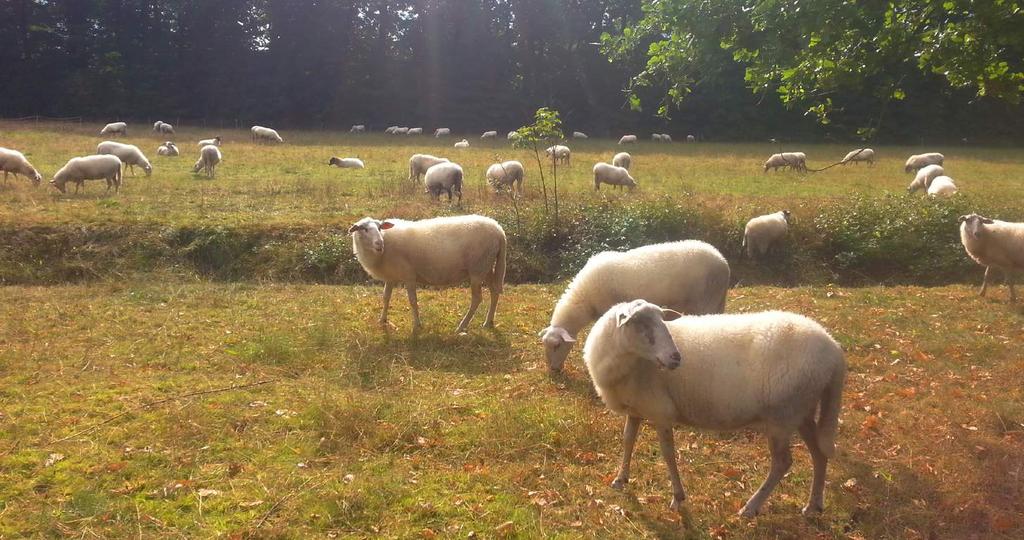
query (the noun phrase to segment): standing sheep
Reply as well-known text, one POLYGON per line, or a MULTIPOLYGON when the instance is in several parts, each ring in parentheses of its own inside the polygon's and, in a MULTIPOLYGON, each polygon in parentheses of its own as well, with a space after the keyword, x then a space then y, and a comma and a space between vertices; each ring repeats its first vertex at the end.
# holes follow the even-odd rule
POLYGON ((157 150, 157 155, 161 156, 170 157, 174 157, 179 155, 179 151, 177 147, 174 143, 170 141, 166 141, 163 145, 159 146, 157 150))
POLYGON ((120 134, 127 137, 127 124, 124 122, 114 122, 106 125, 101 129, 100 135, 105 135, 120 134))
POLYGON ((480 138, 483 139, 495 139, 497 136, 497 131, 487 131, 482 134, 480 138))
POLYGON ((97 147, 96 154, 101 155, 111 154, 117 156, 122 162, 127 170, 129 166, 134 177, 134 166, 138 165, 144 169, 146 176, 150 176, 153 169, 149 161, 137 146, 110 141, 103 141, 97 147))
POLYGON ((424 179, 426 190, 434 200, 438 200, 441 193, 445 191, 448 195, 449 202, 451 202, 453 197, 453 192, 457 196, 460 203, 462 198, 463 174, 463 169, 458 164, 450 162, 445 162, 431 166, 426 172, 424 179))
POLYGON ((76 194, 79 187, 83 186, 85 180, 106 179, 108 193, 111 186, 115 187, 115 192, 119 192, 122 178, 122 161, 115 155, 93 155, 89 156, 72 158, 54 176, 50 183, 62 193, 66 193, 66 183, 70 181, 76 183, 76 194))
POLYGON ((908 158, 905 164, 905 172, 908 173, 916 171, 928 165, 944 165, 944 156, 940 153, 924 153, 926 154, 913 155, 908 158))
POLYGON ((357 134, 361 134, 366 132, 366 128, 365 125, 357 124, 359 125, 353 125, 350 129, 350 133, 357 134))
POLYGON ((520 138, 520 136, 517 131, 514 130, 509 132, 508 131, 507 138, 509 141, 514 141, 520 138))
POLYGON ((497 193, 502 188, 508 186, 514 193, 523 194, 523 183, 525 175, 525 169, 521 162, 512 160, 501 163, 495 163, 490 166, 486 173, 486 180, 497 193))
POLYGON ((1004 273, 1010 294, 1010 302, 1016 302, 1013 280, 1013 272, 1024 270, 1024 223, 1014 223, 995 220, 973 213, 959 217, 961 241, 968 255, 976 262, 986 268, 982 286, 979 292, 979 296, 985 296, 992 268, 997 268, 1004 273))
POLYGON ((562 145, 554 145, 545 149, 545 154, 550 158, 554 154, 554 162, 557 164, 562 163, 568 166, 571 161, 571 150, 568 146, 562 145))
POLYGON ((820 324, 798 314, 783 312, 686 316, 641 300, 616 305, 597 321, 585 342, 584 359, 595 389, 609 410, 627 416, 623 437, 623 458, 612 488, 623 489, 629 482, 632 453, 644 419, 655 426, 673 490, 671 509, 678 510, 686 495, 677 468, 673 428, 678 424, 719 431, 755 428, 767 435, 771 459, 769 475, 738 513, 749 519, 759 514, 767 498, 793 465, 790 444, 793 433, 798 432, 810 452, 814 472, 804 516, 823 512, 827 462, 834 454, 847 367, 842 349, 820 324))
POLYGON ((42 179, 41 174, 31 164, 23 154, 16 150, 0 147, 0 169, 4 174, 4 185, 7 185, 9 174, 20 175, 26 176, 34 186, 38 186, 42 179))
POLYGON ((276 130, 270 128, 259 126, 253 126, 251 129, 251 140, 254 142, 272 142, 283 143, 283 140, 276 130))
POLYGON ((339 168, 349 168, 362 169, 365 167, 363 161, 357 158, 345 158, 331 157, 329 161, 329 166, 333 165, 339 168))
POLYGON ((209 139, 205 139, 198 141, 197 146, 201 148, 202 147, 208 145, 214 145, 219 147, 222 146, 222 140, 220 136, 218 136, 209 139))
POLYGON ((450 161, 446 158, 442 158, 424 154, 414 154, 409 160, 409 181, 419 182, 421 175, 425 174, 428 169, 434 165, 450 161))
POLYGON ((612 165, 623 168, 627 170, 631 169, 631 155, 625 152, 621 152, 616 154, 613 158, 612 165))
POLYGON ((806 171, 806 155, 802 152, 786 152, 784 153, 777 153, 770 156, 768 160, 764 163, 764 172, 767 173, 769 168, 774 171, 780 168, 790 168, 799 171, 806 171))
POLYGON ((574 131, 572 134, 572 138, 575 139, 579 139, 583 140, 588 139, 588 135, 583 132, 578 131, 574 131))
POLYGON ((410 128, 406 127, 402 126, 404 127, 400 127, 396 128, 393 134, 398 135, 407 135, 410 129, 410 128))
POLYGON ((844 165, 853 162, 867 162, 869 166, 873 166, 875 153, 873 149, 867 148, 863 148, 851 151, 843 158, 843 159, 840 163, 844 165))
POLYGON ((451 133, 450 128, 437 128, 434 134, 435 138, 445 137, 450 136, 451 133))
POLYGON ((928 196, 943 197, 949 197, 954 195, 959 191, 950 176, 937 176, 928 187, 927 192, 928 196))
POLYGON ((672 137, 668 134, 661 134, 661 142, 668 143, 669 143, 673 142, 672 137))
POLYGON ((686 137, 686 141, 687 143, 691 143, 696 142, 696 138, 694 135, 690 134, 689 133, 686 137))
POLYGON ((469 143, 467 139, 461 139, 463 140, 457 142, 454 144, 454 148, 461 149, 469 148, 469 143))
POLYGON ((380 221, 367 217, 354 224, 349 230, 352 237, 353 251, 362 266, 371 277, 384 282, 383 307, 379 323, 387 326, 389 305, 393 288, 397 284, 404 284, 407 290, 413 319, 414 332, 421 328, 416 292, 418 286, 452 286, 469 281, 472 295, 469 309, 457 328, 456 333, 465 332, 482 299, 481 288, 485 284, 490 290, 490 306, 484 323, 484 327, 493 327, 498 299, 502 291, 506 267, 507 243, 504 231, 496 221, 483 216, 467 215, 414 221, 390 220, 380 221))
POLYGON ((201 148, 199 158, 193 167, 192 172, 197 174, 202 169, 207 175, 212 180, 215 176, 215 169, 222 159, 222 155, 218 147, 214 145, 208 145, 201 148))
POLYGON ((632 191, 637 185, 636 181, 631 177, 627 169, 601 162, 593 167, 595 190, 599 190, 602 183, 620 187, 626 186, 632 191))
POLYGON ((548 327, 540 332, 549 369, 555 372, 561 371, 579 331, 617 303, 640 297, 662 306, 693 315, 724 313, 727 292, 730 284, 730 266, 719 251, 709 244, 695 240, 687 240, 649 245, 624 252, 603 252, 591 257, 583 268, 579 271, 556 304, 548 327))
POLYGON ((775 213, 756 217, 748 221, 745 227, 742 245, 746 250, 747 256, 752 259, 766 254, 771 247, 784 238, 788 231, 791 213, 787 209, 775 213))
POLYGON ((153 131, 162 134, 169 134, 173 135, 175 133, 174 129, 172 125, 161 121, 154 122, 153 131))
POLYGON ((618 145, 629 144, 635 144, 637 141, 637 135, 625 135, 620 138, 618 145))
MULTIPOLYGON (((654 142, 661 142, 662 138, 662 134, 655 133, 651 135, 651 140, 654 142)), ((621 140, 620 143, 621 145, 621 140)))
POLYGON ((421 127, 418 127, 414 128, 409 128, 406 133, 406 134, 410 136, 417 135, 422 135, 423 133, 423 128, 421 127))
POLYGON ((386 134, 393 135, 398 128, 398 126, 390 126, 384 130, 385 135, 386 134))
POLYGON ((908 186, 908 192, 912 193, 920 189, 928 189, 934 179, 944 174, 944 170, 942 166, 938 165, 927 165, 917 171, 915 178, 908 186))

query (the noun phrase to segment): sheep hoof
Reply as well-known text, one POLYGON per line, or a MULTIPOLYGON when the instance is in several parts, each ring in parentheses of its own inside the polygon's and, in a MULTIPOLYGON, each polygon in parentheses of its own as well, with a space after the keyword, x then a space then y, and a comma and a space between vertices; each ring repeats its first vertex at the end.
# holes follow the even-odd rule
POLYGON ((823 507, 819 504, 809 504, 803 508, 801 512, 803 516, 808 517, 815 516, 823 512, 823 507))
POLYGON ((628 478, 615 478, 611 484, 612 488, 620 491, 624 489, 628 483, 628 478))

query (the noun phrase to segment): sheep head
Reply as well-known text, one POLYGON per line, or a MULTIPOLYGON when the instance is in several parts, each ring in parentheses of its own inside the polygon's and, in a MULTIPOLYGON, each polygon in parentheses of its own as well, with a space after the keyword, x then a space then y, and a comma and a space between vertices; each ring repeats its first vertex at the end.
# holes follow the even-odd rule
POLYGON ((574 342, 577 340, 565 329, 560 327, 550 326, 538 333, 544 347, 549 370, 553 372, 560 372, 562 369, 574 342))
POLYGON ((354 253, 361 251, 365 253, 373 253, 377 255, 383 254, 384 250, 384 238, 382 231, 387 230, 394 227, 394 223, 387 221, 382 222, 369 217, 366 217, 351 226, 348 230, 349 234, 352 236, 354 253))
POLYGON ((681 355, 667 327, 664 323, 679 318, 682 314, 669 309, 665 309, 641 299, 619 304, 612 308, 617 331, 622 338, 617 341, 627 352, 654 362, 660 367, 671 370, 678 368, 682 360, 681 355))
POLYGON ((993 224, 994 220, 972 213, 973 214, 960 216, 958 221, 961 225, 961 228, 966 231, 968 235, 974 238, 981 238, 984 231, 983 225, 993 224))

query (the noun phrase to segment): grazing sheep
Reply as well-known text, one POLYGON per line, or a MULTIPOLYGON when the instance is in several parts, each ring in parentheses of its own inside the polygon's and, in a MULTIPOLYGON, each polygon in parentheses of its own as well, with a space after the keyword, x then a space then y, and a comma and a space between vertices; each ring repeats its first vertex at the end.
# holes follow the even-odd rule
POLYGON ((631 155, 625 152, 621 152, 616 154, 613 158, 612 165, 623 168, 627 170, 631 169, 631 155))
POLYGON ((423 129, 422 127, 419 127, 415 128, 409 128, 406 133, 408 135, 422 135, 423 133, 423 129))
POLYGON ((350 129, 350 133, 356 134, 365 133, 366 129, 365 125, 353 125, 350 129))
POLYGON ((174 129, 172 125, 161 121, 154 122, 153 131, 162 134, 169 134, 173 135, 175 133, 174 129))
POLYGON ((435 138, 445 137, 450 136, 451 133, 450 128, 437 128, 434 134, 435 138))
POLYGON ((873 167, 875 154, 874 150, 869 148, 863 148, 851 151, 845 156, 841 162, 844 165, 851 162, 866 162, 873 167))
POLYGON ((405 135, 409 133, 410 128, 406 127, 397 127, 393 133, 393 134, 398 135, 405 135))
POLYGON ((179 155, 179 150, 175 144, 170 141, 166 141, 163 145, 159 146, 157 150, 157 155, 161 156, 170 157, 174 157, 179 155))
POLYGON ((76 193, 78 192, 78 188, 84 186, 84 180, 105 179, 107 183, 107 192, 111 186, 115 187, 115 192, 119 192, 122 178, 122 161, 115 155, 93 155, 89 156, 72 158, 54 176, 50 183, 62 193, 66 193, 66 183, 70 181, 76 183, 76 193))
POLYGON ((635 144, 637 141, 637 135, 625 135, 620 138, 618 145, 628 144, 635 144))
POLYGON ((915 178, 909 185, 907 189, 910 194, 920 189, 928 189, 934 179, 944 174, 944 168, 939 165, 927 165, 917 171, 915 178))
POLYGON ((572 138, 575 139, 588 139, 588 135, 583 132, 578 131, 574 131, 572 134, 572 138))
POLYGON ((620 187, 625 186, 632 190, 637 186, 636 182, 630 175, 628 170, 622 167, 600 162, 593 167, 595 190, 599 190, 602 183, 620 187))
POLYGON ((283 143, 283 140, 275 129, 259 126, 253 126, 251 129, 251 138, 253 142, 262 142, 262 141, 283 143))
MULTIPOLYGON (((662 138, 662 134, 660 134, 655 133, 651 135, 651 140, 655 142, 661 142, 662 138)), ((620 144, 622 144, 622 142, 620 139, 620 144)))
POLYGON ((806 171, 806 155, 802 152, 787 152, 783 153, 777 153, 770 156, 768 160, 764 163, 764 172, 767 173, 769 168, 773 170, 786 167, 800 171, 806 171))
POLYGON ((409 180, 418 182, 423 174, 431 167, 439 163, 448 162, 448 158, 442 158, 424 154, 414 154, 409 160, 409 180))
POLYGON ((520 138, 520 136, 516 130, 515 130, 508 132, 507 137, 508 140, 512 141, 516 140, 520 138))
POLYGON ((747 256, 751 258, 765 255, 774 244, 784 238, 788 231, 791 213, 787 209, 771 214, 756 217, 748 221, 745 227, 742 245, 746 250, 747 256))
POLYGON ((928 165, 944 165, 944 156, 940 153, 924 153, 926 154, 913 155, 908 158, 905 164, 905 172, 908 173, 918 170, 928 165))
POLYGON ((365 168, 363 161, 357 158, 345 158, 331 157, 329 161, 329 166, 332 165, 341 168, 348 168, 361 169, 365 168))
POLYGON ((222 155, 218 147, 213 145, 208 145, 201 148, 199 158, 193 167, 192 172, 197 173, 201 170, 205 171, 206 175, 211 179, 215 177, 215 169, 222 159, 222 155))
POLYGON ((461 139, 463 140, 457 142, 454 144, 454 148, 462 149, 469 148, 469 143, 467 139, 461 139))
POLYGON ((979 292, 979 296, 985 296, 992 267, 999 269, 1004 273, 1010 293, 1010 302, 1016 302, 1013 280, 1013 272, 1024 269, 1024 223, 1005 222, 988 218, 973 213, 959 217, 961 241, 968 255, 978 264, 986 267, 982 286, 979 292))
POLYGON ((686 136, 686 142, 688 143, 692 143, 696 141, 696 137, 694 135, 690 134, 686 136))
POLYGON ((550 157, 554 154, 554 162, 557 164, 561 163, 566 165, 570 165, 571 159, 571 150, 568 146, 562 145, 554 145, 545 149, 546 156, 550 157))
POLYGON ((220 147, 222 144, 222 140, 220 136, 208 139, 205 139, 198 141, 197 146, 201 148, 202 147, 208 145, 214 145, 220 147))
POLYGON ((672 137, 668 134, 661 134, 661 142, 668 143, 669 143, 673 142, 672 137))
POLYGON ((397 126, 390 126, 384 130, 384 133, 389 135, 394 134, 399 127, 397 126))
POLYGON ((501 163, 495 163, 490 166, 486 173, 486 180, 496 192, 502 188, 508 186, 514 193, 523 194, 523 183, 525 175, 525 169, 521 162, 512 160, 501 163))
POLYGON ((134 166, 137 165, 143 168, 147 176, 150 176, 153 168, 149 161, 137 146, 110 141, 103 141, 97 147, 96 154, 101 155, 109 154, 116 155, 123 163, 127 170, 129 166, 134 177, 134 166))
POLYGON ((648 245, 624 252, 603 252, 592 256, 574 278, 556 304, 548 327, 540 332, 549 369, 555 372, 561 371, 578 333, 615 304, 639 297, 686 314, 699 315, 724 312, 727 292, 730 284, 730 266, 719 251, 709 244, 694 239, 648 245))
POLYGON ((502 291, 506 267, 507 243, 504 231, 496 221, 486 217, 474 215, 444 217, 414 221, 392 220, 380 221, 367 217, 354 224, 349 230, 352 237, 353 251, 362 266, 371 277, 384 282, 383 305, 380 321, 382 325, 387 325, 388 310, 393 288, 397 284, 405 284, 412 313, 414 332, 421 328, 416 292, 418 286, 452 286, 469 281, 472 293, 469 309, 457 328, 456 334, 466 330, 482 299, 481 288, 485 284, 490 290, 490 306, 484 323, 484 327, 493 327, 498 299, 502 291))
POLYGON ((4 185, 7 185, 9 174, 20 175, 26 176, 34 186, 38 186, 42 179, 41 174, 31 164, 23 154, 16 150, 0 147, 0 169, 4 174, 4 185))
POLYGON ((494 139, 498 136, 496 131, 487 131, 482 134, 480 138, 483 139, 494 139))
POLYGON ((442 192, 447 192, 449 202, 452 201, 453 193, 458 196, 459 203, 462 200, 463 170, 458 164, 450 162, 445 162, 431 166, 426 172, 424 176, 424 183, 426 188, 426 192, 430 194, 433 199, 437 200, 442 192))
POLYGON ((949 197, 954 195, 959 191, 950 176, 938 176, 932 181, 927 190, 927 194, 931 196, 942 197, 949 197))
POLYGON ((124 122, 114 122, 106 125, 101 129, 100 135, 120 134, 127 137, 127 124, 124 122))
POLYGON ((584 360, 596 390, 609 410, 626 416, 621 467, 611 487, 622 490, 629 482, 631 457, 643 420, 654 424, 673 490, 671 509, 678 510, 686 495, 677 469, 673 427, 678 424, 719 431, 733 431, 746 428, 756 428, 767 436, 771 458, 769 475, 738 513, 745 518, 753 518, 792 465, 790 442, 794 431, 799 433, 810 453, 814 471, 808 500, 802 514, 815 515, 824 510, 824 490, 828 459, 834 455, 847 366, 842 349, 820 324, 801 315, 777 311, 756 313, 684 316, 641 299, 616 305, 605 313, 592 328, 584 347, 584 360))

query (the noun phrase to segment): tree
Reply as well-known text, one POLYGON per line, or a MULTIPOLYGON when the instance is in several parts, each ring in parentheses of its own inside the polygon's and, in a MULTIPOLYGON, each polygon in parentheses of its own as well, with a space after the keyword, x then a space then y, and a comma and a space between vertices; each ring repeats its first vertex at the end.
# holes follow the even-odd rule
MULTIPOLYGON (((544 167, 540 157, 540 151, 542 147, 546 148, 553 142, 562 137, 561 122, 558 111, 544 107, 536 110, 534 123, 520 128, 516 132, 514 144, 516 147, 532 149, 540 171, 545 208, 546 213, 548 210, 548 196, 544 174, 544 167)), ((557 163, 555 153, 552 152, 553 189, 554 209, 554 221, 557 227, 559 219, 559 205, 557 185, 557 163)))

